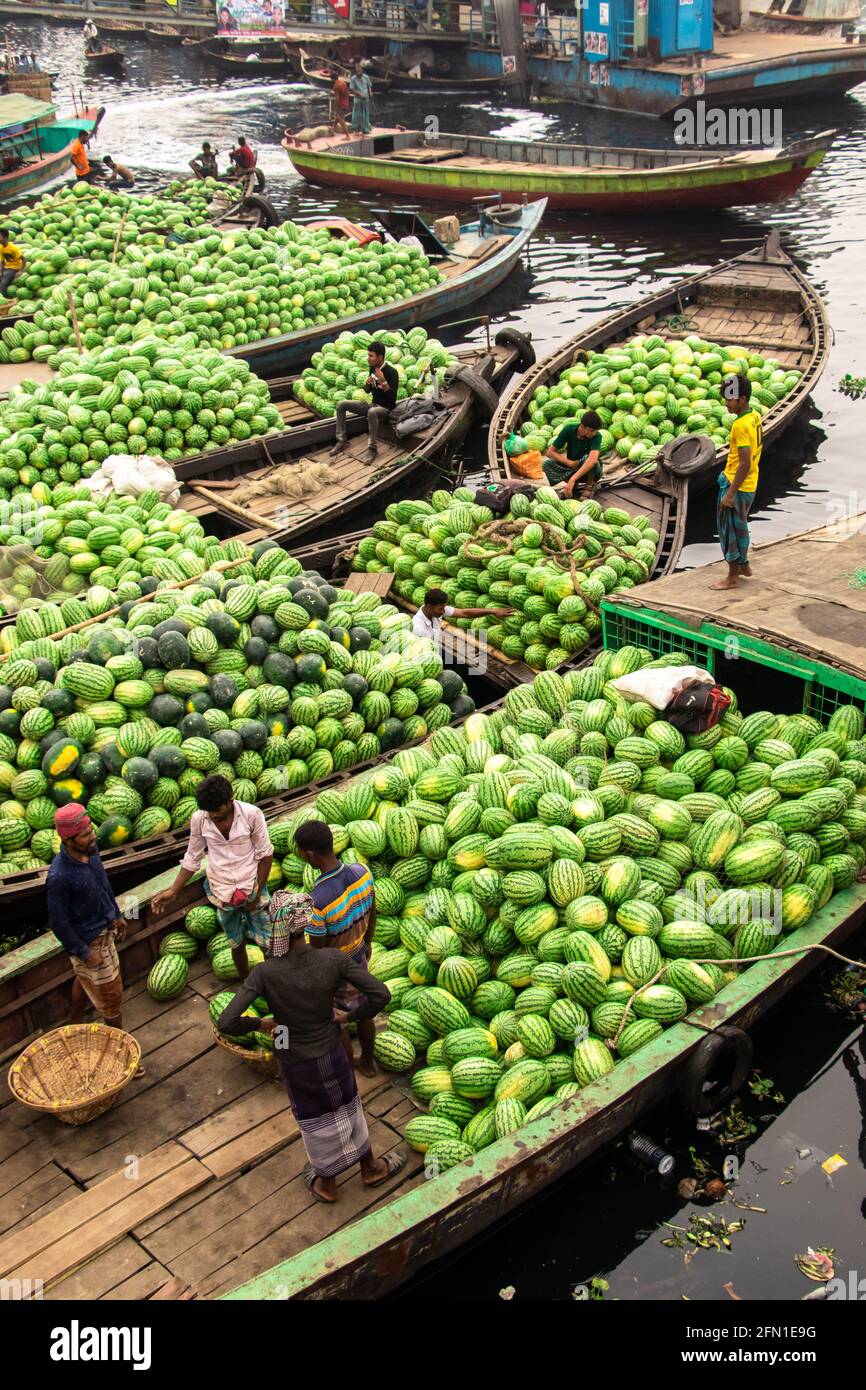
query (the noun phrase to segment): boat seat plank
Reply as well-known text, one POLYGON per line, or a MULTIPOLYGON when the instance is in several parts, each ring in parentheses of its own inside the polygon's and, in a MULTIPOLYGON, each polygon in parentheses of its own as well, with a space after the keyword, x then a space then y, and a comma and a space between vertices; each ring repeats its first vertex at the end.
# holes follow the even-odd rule
MULTIPOLYGON (((198 1283, 203 1297, 214 1297, 261 1272, 280 1260, 311 1246, 327 1235, 347 1225, 385 1197, 391 1196, 423 1167, 423 1155, 410 1150, 405 1168, 379 1187, 369 1189, 362 1181, 357 1168, 337 1179, 340 1189, 339 1201, 331 1206, 319 1203, 307 1192, 300 1175, 281 1193, 279 1214, 292 1216, 239 1258, 233 1257, 229 1235, 221 1251, 177 1261, 179 1273, 184 1277, 210 1259, 210 1269, 200 1277, 193 1274, 192 1282, 198 1283), (215 1253, 223 1259, 221 1264, 213 1263, 215 1253)), ((377 1153, 403 1146, 393 1133, 379 1122, 369 1124, 371 1140, 377 1153)))
MULTIPOLYGON (((159 1268, 133 1238, 127 1236, 57 1281, 45 1294, 48 1300, 86 1300, 128 1298, 145 1298, 160 1285, 155 1281, 159 1268)), ((166 1276, 163 1271, 159 1282, 164 1282, 166 1276)))
MULTIPOLYGON (((126 1200, 115 1205, 46 1247, 28 1250, 20 1262, 10 1273, 11 1278, 41 1278, 47 1287, 118 1242, 135 1225, 136 1221, 172 1201, 183 1192, 211 1180, 208 1170, 196 1160, 188 1158, 181 1166, 145 1185, 131 1183, 125 1173, 121 1176, 127 1191, 126 1200)), ((61 1215, 82 1198, 69 1202, 45 1220, 61 1215)), ((20 1233, 22 1240, 36 1230, 40 1222, 20 1233)))
MULTIPOLYGON (((497 236, 497 238, 487 238, 479 242, 476 249, 466 255, 465 259, 449 259, 441 264, 440 269, 445 278, 452 278, 463 274, 467 268, 467 262, 471 261, 477 265, 489 259, 501 249, 501 244, 509 239, 497 236)), ((454 249, 455 252, 460 245, 459 241, 454 249)))
MULTIPOLYGON (((30 1227, 26 1233, 13 1234, 0 1240, 0 1275, 8 1273, 26 1259, 38 1255, 84 1226, 95 1218, 105 1218, 112 1210, 129 1199, 132 1185, 126 1169, 121 1169, 85 1192, 80 1192, 58 1213, 52 1213, 30 1227)), ((143 1190, 152 1183, 158 1182, 179 1168, 193 1161, 189 1153, 176 1143, 170 1142, 141 1158, 134 1191, 143 1190)))
POLYGON ((418 164, 438 164, 464 157, 464 151, 455 148, 439 147, 425 147, 412 147, 383 153, 375 157, 385 162, 394 160, 418 164))
POLYGON ((34 1180, 42 1177, 46 1168, 50 1168, 53 1161, 50 1147, 40 1142, 28 1142, 0 1164, 0 1200, 27 1180, 34 1180))

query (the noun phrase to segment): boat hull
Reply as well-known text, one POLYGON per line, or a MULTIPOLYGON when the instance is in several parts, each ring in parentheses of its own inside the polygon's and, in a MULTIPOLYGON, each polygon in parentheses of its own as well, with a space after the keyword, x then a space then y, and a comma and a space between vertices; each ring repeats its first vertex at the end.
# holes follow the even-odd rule
POLYGON ((664 183, 644 173, 598 175, 554 173, 523 174, 515 172, 413 167, 389 174, 378 159, 352 159, 294 148, 289 155, 294 168, 309 182, 320 186, 465 203, 485 195, 525 196, 530 200, 546 198, 550 209, 643 216, 691 209, 709 211, 784 200, 797 190, 824 158, 824 149, 788 159, 769 159, 757 167, 718 169, 706 174, 697 168, 667 171, 664 183))
MULTIPOLYGON (((25 196, 44 191, 61 183, 70 181, 73 175, 69 154, 72 138, 71 131, 69 140, 62 148, 48 152, 43 158, 21 169, 0 176, 0 206, 11 204, 25 196)), ((91 108, 76 116, 75 124, 85 129, 94 130, 100 118, 100 113, 95 109, 91 108)), ((57 125, 71 127, 71 119, 60 120, 57 125)), ((41 128, 47 136, 53 129, 53 123, 41 128)))

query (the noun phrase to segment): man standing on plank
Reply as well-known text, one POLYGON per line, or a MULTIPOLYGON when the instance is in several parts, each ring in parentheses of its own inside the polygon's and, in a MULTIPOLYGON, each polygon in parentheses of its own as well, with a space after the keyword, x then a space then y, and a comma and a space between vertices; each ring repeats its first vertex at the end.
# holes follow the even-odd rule
POLYGON ((595 411, 586 411, 579 422, 571 420, 561 428, 546 449, 542 469, 551 487, 565 482, 564 496, 573 497, 577 483, 583 479, 582 497, 589 497, 602 476, 602 465, 600 459, 602 421, 595 411))
MULTIPOLYGON (((49 867, 46 884, 49 927, 67 952, 74 975, 69 1023, 82 1023, 88 999, 109 1026, 121 1028, 123 985, 116 943, 126 935, 126 924, 116 901, 98 851, 92 823, 84 807, 77 803, 71 803, 55 811, 54 824, 63 844, 49 867)), ((138 1069, 136 1076, 144 1075, 143 1067, 138 1069)))
POLYGON ((719 478, 719 491, 717 507, 717 523, 722 554, 728 565, 728 575, 710 587, 716 590, 726 590, 736 587, 740 577, 751 578, 752 572, 749 562, 750 539, 748 517, 757 486, 762 448, 762 427, 760 415, 750 406, 751 384, 745 373, 725 378, 722 389, 730 412, 737 416, 731 427, 729 450, 725 468, 719 478))
MULTIPOLYGON (((295 833, 295 843, 299 856, 315 868, 319 875, 311 891, 312 904, 307 932, 314 948, 335 947, 358 966, 365 970, 370 955, 376 916, 373 880, 369 871, 364 865, 343 863, 335 854, 331 829, 325 822, 311 820, 300 825, 295 833)), ((375 1027, 366 1015, 357 1022, 361 1054, 356 1064, 351 1039, 346 1028, 343 1032, 343 1044, 348 1058, 366 1076, 376 1075, 373 1047, 375 1027)), ((336 1005, 345 1010, 356 997, 351 983, 337 992, 336 1005)))
POLYGON ((229 1035, 260 1030, 273 1034, 274 1051, 309 1162, 304 1170, 304 1182, 314 1198, 329 1205, 338 1199, 337 1176, 359 1162, 363 1184, 373 1187, 380 1185, 406 1165, 405 1151, 395 1150, 375 1158, 353 1071, 343 1042, 348 1024, 356 1020, 359 1030, 373 1027, 372 1020, 390 1000, 389 990, 346 952, 334 949, 312 949, 303 935, 313 931, 312 918, 317 914, 309 894, 277 890, 270 903, 275 935, 288 949, 254 968, 218 1021, 220 1031, 229 1035), (242 1016, 258 995, 266 999, 273 1016, 262 1019, 242 1016), (339 1005, 339 997, 350 988, 356 1001, 347 1009, 339 1005))
POLYGON ((371 130, 371 114, 370 107, 372 92, 372 82, 360 59, 354 63, 354 70, 350 78, 348 86, 352 101, 352 118, 351 122, 352 130, 356 133, 370 134, 371 130))
POLYGON ((189 844, 174 885, 152 899, 152 908, 158 916, 171 906, 199 869, 206 854, 208 865, 204 886, 208 900, 216 909, 219 926, 231 942, 233 962, 242 981, 249 972, 244 939, 250 939, 267 954, 271 945, 272 929, 267 910, 269 895, 266 884, 273 860, 273 851, 263 813, 254 805, 234 799, 230 782, 220 774, 204 778, 195 791, 199 809, 191 818, 189 844))

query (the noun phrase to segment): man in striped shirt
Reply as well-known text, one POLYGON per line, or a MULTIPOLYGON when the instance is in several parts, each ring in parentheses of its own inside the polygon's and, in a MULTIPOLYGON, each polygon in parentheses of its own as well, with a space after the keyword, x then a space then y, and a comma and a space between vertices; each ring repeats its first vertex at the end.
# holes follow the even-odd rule
MULTIPOLYGON (((364 865, 342 863, 335 854, 332 834, 328 825, 320 821, 306 821, 295 831, 295 843, 299 856, 316 869, 319 875, 311 891, 312 905, 307 933, 313 947, 338 948, 364 969, 369 959, 376 918, 373 878, 364 865)), ((377 1074, 373 1051, 375 1028, 372 1018, 356 1023, 361 1050, 360 1059, 355 1059, 351 1040, 346 1027, 342 1031, 343 1045, 351 1062, 367 1077, 377 1074)), ((335 996, 335 1008, 345 1010, 352 1004, 365 1002, 352 985, 348 984, 335 996)))

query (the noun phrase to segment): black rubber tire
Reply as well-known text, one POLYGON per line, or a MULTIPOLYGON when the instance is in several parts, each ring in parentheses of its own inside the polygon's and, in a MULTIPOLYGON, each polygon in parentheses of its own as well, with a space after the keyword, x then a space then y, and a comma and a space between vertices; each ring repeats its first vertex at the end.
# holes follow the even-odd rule
POLYGON ((252 172, 253 172, 255 180, 255 189, 256 193, 262 193, 266 186, 266 178, 264 173, 259 167, 255 167, 252 172))
POLYGON ((516 370, 522 373, 536 363, 536 355, 529 337, 513 328, 503 328, 496 333, 494 341, 499 346, 508 346, 516 348, 519 353, 516 365, 516 370))
POLYGON ((494 204, 484 208, 484 213, 490 220, 504 224, 510 224, 516 222, 520 217, 523 211, 522 203, 507 203, 494 204))
POLYGON ((479 414, 485 419, 491 419, 499 404, 499 400, 496 391, 482 376, 470 368, 463 366, 458 366, 451 374, 451 381, 458 381, 467 386, 474 397, 479 414))
POLYGON ((732 1025, 723 1025, 704 1037, 687 1062, 680 1075, 679 1088, 681 1099, 688 1110, 697 1117, 707 1117, 725 1108, 740 1089, 750 1069, 754 1050, 752 1040, 746 1032, 732 1025))
POLYGON ((691 478, 713 467, 716 459, 716 445, 710 437, 704 434, 680 436, 670 441, 661 449, 657 458, 675 477, 691 478))
POLYGON ((264 228, 280 225, 282 220, 280 215, 269 200, 259 194, 253 194, 242 200, 241 211, 248 210, 258 211, 261 217, 259 225, 264 228))

